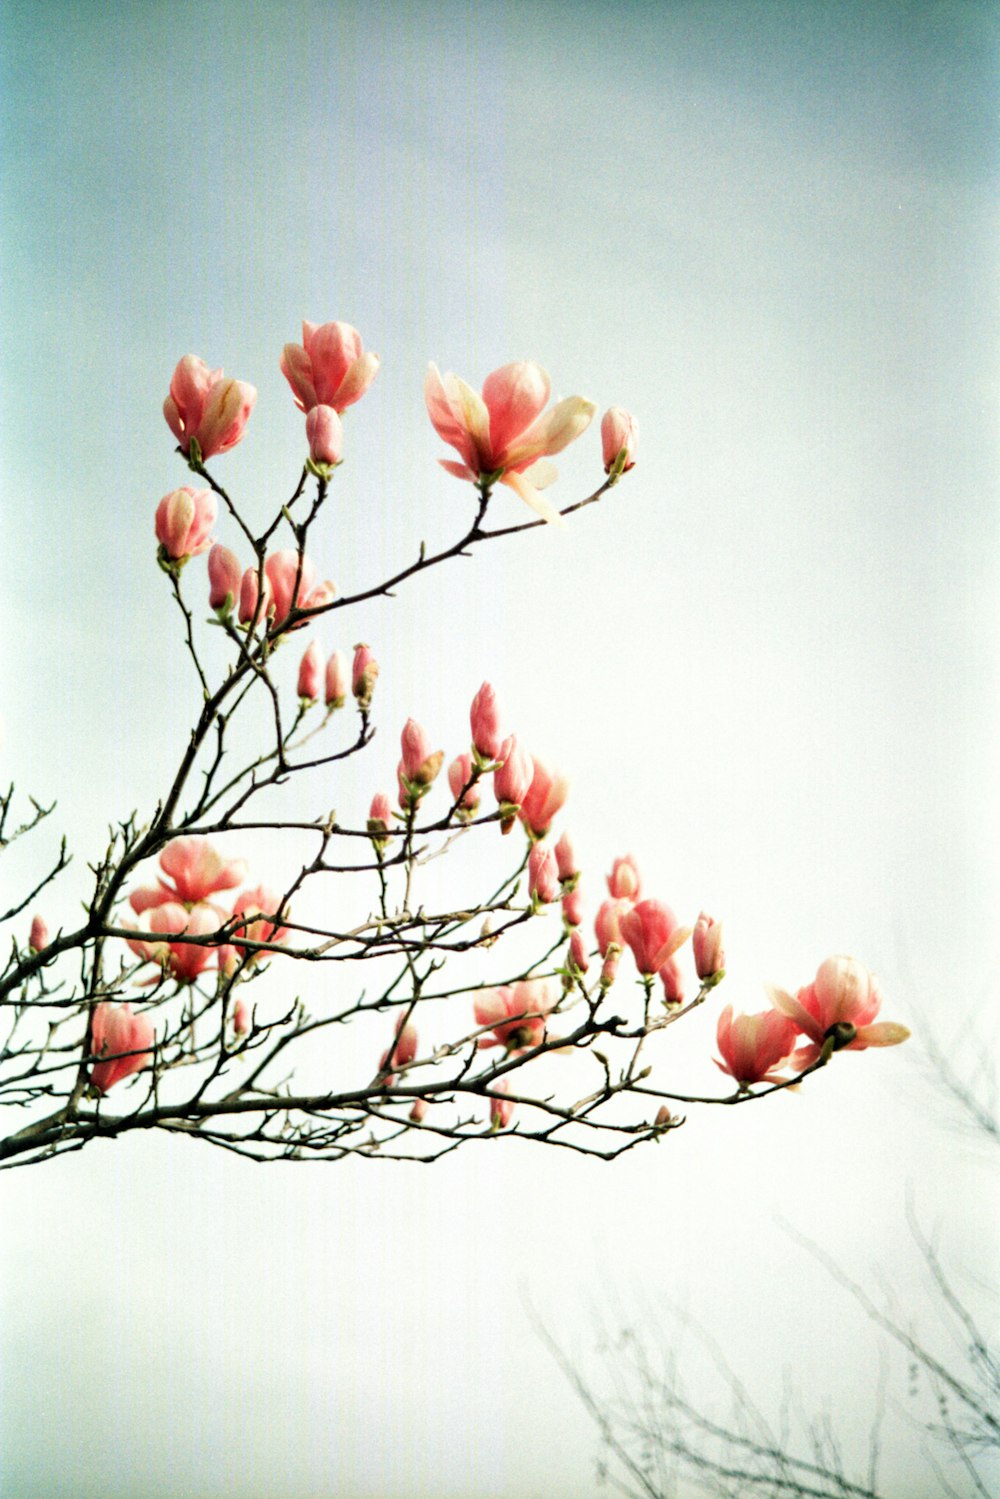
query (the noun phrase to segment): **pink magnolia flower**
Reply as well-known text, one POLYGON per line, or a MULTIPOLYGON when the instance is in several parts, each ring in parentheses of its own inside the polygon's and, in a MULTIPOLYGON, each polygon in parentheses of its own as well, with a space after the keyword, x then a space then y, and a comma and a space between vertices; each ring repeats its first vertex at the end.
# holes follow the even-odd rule
POLYGON ((679 1005, 683 1003, 684 997, 684 977, 681 969, 675 958, 671 957, 659 968, 658 973, 664 989, 664 1002, 668 1005, 679 1005))
POLYGON ((161 939, 129 938, 126 943, 143 961, 156 963, 181 983, 190 983, 218 959, 220 946, 168 940, 171 935, 197 937, 208 936, 218 931, 227 918, 225 912, 209 902, 200 902, 189 908, 176 901, 168 900, 159 905, 147 908, 143 913, 142 927, 152 933, 163 934, 161 939))
POLYGON ((395 1067, 404 1068, 410 1065, 416 1058, 418 1049, 418 1037, 416 1027, 411 1020, 403 1024, 404 1016, 400 1015, 396 1025, 393 1043, 383 1054, 379 1063, 379 1074, 385 1073, 384 1081, 385 1087, 393 1087, 396 1080, 395 1073, 388 1069, 395 1067))
POLYGON ((589 962, 586 947, 580 926, 576 925, 572 933, 569 948, 570 965, 581 974, 587 973, 589 966, 589 962))
POLYGON ((263 599, 258 610, 258 600, 260 596, 259 574, 257 566, 252 566, 245 571, 241 582, 239 600, 239 621, 244 624, 250 624, 256 615, 258 620, 264 619, 274 611, 273 593, 270 581, 266 573, 264 575, 263 599))
POLYGON ((601 428, 604 468, 608 474, 616 467, 619 474, 626 472, 634 466, 639 432, 638 420, 623 408, 616 406, 606 411, 602 419, 601 428))
MULTIPOLYGON (((248 951, 237 938, 243 937, 249 942, 283 944, 288 936, 288 929, 280 924, 281 919, 288 919, 288 910, 279 913, 279 897, 268 887, 260 886, 240 894, 233 908, 233 916, 242 918, 234 928, 234 944, 242 955, 248 951)), ((254 961, 262 954, 252 953, 250 961, 254 961)))
POLYGON ((355 648, 352 671, 352 691, 360 709, 365 712, 370 706, 374 689, 379 673, 379 666, 369 646, 360 642, 355 648))
POLYGON ((129 1003, 119 1005, 104 1001, 95 1006, 91 1026, 91 1051, 94 1056, 103 1058, 92 1066, 90 1082, 100 1092, 105 1095, 116 1083, 146 1067, 152 1059, 154 1028, 147 1016, 133 1013, 129 1003))
POLYGON ((633 855, 629 854, 614 860, 611 873, 607 878, 608 890, 613 899, 635 902, 640 898, 641 880, 636 860, 633 855))
POLYGON ((550 769, 538 758, 532 757, 533 772, 532 780, 527 792, 521 800, 520 813, 521 820, 535 837, 543 837, 547 832, 553 819, 566 801, 569 789, 568 778, 550 769))
POLYGON ((872 1046, 898 1045, 909 1037, 909 1031, 903 1026, 890 1022, 875 1022, 883 997, 879 981, 864 965, 849 956, 827 958, 820 966, 812 984, 800 990, 795 998, 779 989, 772 989, 772 1000, 777 1010, 790 1018, 811 1043, 796 1051, 792 1064, 801 1071, 818 1059, 827 1036, 833 1032, 839 1044, 834 1048, 860 1050, 872 1046), (836 1035, 838 1027, 844 1034, 836 1035))
POLYGON ((631 949, 640 973, 647 977, 657 973, 690 934, 688 930, 680 928, 676 917, 670 909, 657 900, 646 899, 619 915, 619 925, 622 937, 631 949))
POLYGON ((473 775, 472 756, 467 753, 462 753, 455 758, 449 767, 448 774, 449 785, 453 799, 457 802, 461 796, 460 811, 471 815, 477 810, 480 804, 480 794, 477 784, 469 784, 473 775))
POLYGON ((249 1007, 243 997, 236 1000, 233 1012, 233 1025, 234 1033, 238 1036, 247 1035, 250 1029, 251 1019, 249 1007))
MULTIPOLYGON (((534 763, 529 753, 518 745, 516 735, 510 735, 501 745, 498 758, 500 763, 493 776, 494 793, 501 809, 510 808, 516 811, 527 794, 532 782, 534 763)), ((501 824, 502 832, 508 832, 515 818, 511 815, 504 818, 501 824)))
POLYGON ((562 916, 568 927, 579 927, 583 919, 582 891, 577 887, 567 891, 563 896, 562 903, 562 916))
POLYGON ((212 609, 227 614, 240 597, 242 576, 239 561, 233 552, 222 544, 215 544, 210 550, 208 558, 208 572, 210 588, 209 603, 212 609))
POLYGON ((569 834, 564 832, 556 844, 554 850, 560 881, 565 883, 577 880, 579 875, 575 852, 569 834))
POLYGON ((621 917, 632 908, 632 901, 621 899, 619 900, 607 900, 599 907, 595 921, 595 933, 600 951, 603 957, 607 954, 609 948, 612 944, 624 949, 625 941, 621 931, 621 917))
POLYGON ((545 905, 559 899, 561 893, 555 856, 551 848, 541 842, 532 847, 528 861, 529 892, 533 898, 545 905))
POLYGON ((414 1102, 408 1117, 411 1122, 418 1125, 422 1123, 426 1115, 428 1107, 427 1101, 422 1098, 417 1098, 414 1102))
POLYGON ((324 666, 321 652, 317 642, 313 641, 303 654, 300 662, 297 686, 297 694, 300 699, 312 702, 318 700, 324 675, 324 666))
POLYGON ((222 369, 210 370, 202 359, 189 354, 177 364, 163 408, 165 418, 184 454, 206 459, 231 448, 240 441, 257 397, 256 389, 241 381, 224 378, 222 369))
MULTIPOLYGON (((317 569, 311 560, 303 556, 300 563, 299 553, 292 548, 270 554, 265 563, 265 572, 271 588, 277 624, 286 619, 293 607, 304 609, 317 608, 333 599, 334 594, 333 585, 328 581, 317 586, 317 569)), ((300 627, 306 621, 300 621, 295 627, 300 627)))
POLYGON ((540 1044, 545 1036, 547 1018, 555 1002, 545 981, 534 979, 486 991, 474 1004, 474 1014, 478 1027, 492 1027, 493 1036, 478 1039, 479 1050, 501 1045, 510 1053, 528 1050, 540 1044))
POLYGON ((332 711, 343 707, 350 685, 350 671, 346 651, 338 650, 331 654, 326 664, 325 683, 325 701, 327 708, 332 711))
POLYGON ((490 1095, 490 1121, 492 1131, 501 1131, 510 1123, 515 1107, 514 1101, 505 1096, 509 1091, 509 1081, 505 1078, 500 1078, 493 1083, 490 1095))
POLYGON ((777 1070, 787 1062, 794 1048, 796 1036, 796 1022, 773 1009, 752 1015, 741 1014, 734 1017, 733 1009, 730 1004, 720 1014, 717 1031, 717 1043, 723 1060, 715 1059, 717 1066, 743 1085, 781 1080, 777 1070))
POLYGON ((162 549, 162 556, 172 561, 183 563, 193 556, 201 554, 212 546, 214 539, 209 535, 217 517, 217 500, 208 489, 196 491, 189 486, 183 486, 164 496, 159 503, 155 515, 155 533, 162 549))
POLYGON ((29 946, 36 953, 42 952, 49 944, 49 934, 46 922, 40 914, 36 914, 32 920, 29 935, 29 946))
POLYGON ((343 445, 343 427, 337 411, 330 405, 316 405, 307 413, 305 425, 306 435, 313 463, 325 467, 333 467, 340 463, 343 445))
POLYGON ((373 799, 370 808, 367 827, 368 832, 386 832, 392 825, 392 812, 389 797, 384 793, 377 793, 373 799))
POLYGON ((697 975, 703 980, 723 977, 725 970, 725 956, 722 945, 722 925, 703 912, 699 916, 693 932, 692 942, 697 975))
POLYGON ((616 945, 608 949, 604 957, 600 979, 600 986, 602 990, 608 990, 616 980, 622 950, 616 945))
POLYGON ((340 413, 363 396, 372 383, 378 371, 380 360, 376 354, 364 352, 360 334, 350 324, 335 321, 317 325, 303 321, 303 345, 291 343, 285 345, 280 362, 280 367, 292 390, 296 405, 306 413, 318 406, 327 406, 340 413))
POLYGON ((503 739, 500 729, 500 721, 494 689, 488 682, 484 682, 472 701, 470 712, 470 721, 473 747, 481 760, 488 762, 498 759, 503 739))
POLYGON ((156 886, 138 889, 130 894, 130 903, 137 914, 168 902, 176 902, 184 906, 194 906, 216 892, 237 887, 246 878, 247 866, 245 860, 225 860, 206 838, 198 835, 187 835, 172 840, 161 853, 159 863, 164 875, 156 886))
POLYGON ((561 523, 559 513, 539 492, 557 477, 555 468, 541 459, 561 451, 587 428, 596 410, 594 403, 575 396, 561 401, 543 415, 550 393, 549 375, 538 365, 527 360, 506 365, 488 375, 480 396, 454 374, 441 375, 434 363, 429 366, 424 391, 428 414, 438 435, 458 452, 462 461, 439 460, 448 473, 487 486, 498 479, 513 490, 546 521, 561 523))

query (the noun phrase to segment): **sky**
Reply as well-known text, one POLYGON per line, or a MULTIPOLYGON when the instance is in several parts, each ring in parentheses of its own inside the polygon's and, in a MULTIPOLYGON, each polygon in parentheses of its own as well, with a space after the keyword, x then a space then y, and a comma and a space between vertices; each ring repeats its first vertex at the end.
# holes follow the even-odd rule
MULTIPOLYGON (((939 1335, 904 1212, 907 1194, 996 1337, 995 1306, 982 1292, 997 1232, 997 1192, 984 1157, 956 1132, 919 1056, 925 1033, 961 1059, 996 1043, 992 963, 997 889, 996 20, 976 3, 570 4, 60 4, 0 5, 2 121, 0 454, 5 542, 0 558, 3 776, 47 803, 76 855, 49 912, 69 921, 111 821, 156 803, 197 705, 152 539, 155 502, 187 477, 159 411, 176 361, 190 351, 259 388, 246 439, 215 468, 257 521, 293 489, 302 459, 302 428, 277 362, 302 321, 348 320, 383 358, 377 384, 353 411, 320 571, 351 591, 459 534, 469 497, 442 469, 420 391, 428 359, 478 385, 500 363, 538 359, 558 393, 626 406, 641 419, 640 463, 606 500, 555 530, 498 543, 325 630, 324 649, 370 640, 382 665, 370 763, 316 789, 318 802, 360 815, 394 768, 397 730, 412 713, 451 754, 465 745, 469 699, 488 677, 518 733, 572 776, 567 812, 593 913, 612 857, 633 850, 651 891, 692 918, 704 907, 725 922, 729 973, 719 1001, 761 1009, 765 982, 799 987, 829 953, 852 952, 882 977, 887 1015, 915 1029, 902 1050, 845 1056, 798 1095, 735 1111, 694 1110, 684 1130, 611 1166, 496 1139, 429 1169, 373 1163, 258 1169, 182 1141, 130 1138, 0 1179, 0 1495, 6 1496, 380 1496, 384 1499, 560 1499, 593 1491, 597 1433, 531 1326, 539 1319, 597 1386, 607 1373, 601 1325, 664 1327, 678 1306, 711 1332, 766 1402, 790 1367, 805 1402, 827 1403, 862 1449, 874 1399, 876 1334, 782 1225, 788 1222, 939 1335)), ((711 1088, 715 1014, 703 1013, 660 1065, 711 1088)), ((602 477, 594 432, 558 458, 562 503, 586 495, 602 477)), ((905 1421, 887 1458, 900 1491, 918 1496, 925 1464, 905 1421)), ((43 855, 11 853, 12 888, 43 855)))

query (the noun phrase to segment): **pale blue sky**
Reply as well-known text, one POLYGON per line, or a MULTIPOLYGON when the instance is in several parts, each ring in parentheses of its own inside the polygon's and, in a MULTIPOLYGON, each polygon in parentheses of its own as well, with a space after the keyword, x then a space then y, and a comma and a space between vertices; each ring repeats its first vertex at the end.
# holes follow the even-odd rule
MULTIPOLYGON (((894 1018, 929 1013, 942 1040, 996 1003, 988 977, 996 902, 996 24, 977 4, 533 4, 43 4, 4 4, 1 426, 4 523, 2 749, 7 777, 59 806, 78 858, 52 905, 72 913, 108 820, 156 799, 195 702, 152 541, 155 502, 187 477, 159 411, 175 362, 192 351, 260 389, 246 439, 216 470, 257 519, 295 484, 302 429, 276 361, 303 318, 350 320, 384 359, 376 387, 348 417, 348 452, 320 565, 345 591, 454 533, 469 496, 444 473, 419 391, 428 358, 472 382, 514 357, 541 360, 559 392, 630 406, 642 419, 642 463, 610 499, 563 532, 507 542, 320 636, 326 649, 369 638, 384 663, 372 764, 317 795, 358 815, 395 765, 395 732, 411 712, 452 752, 463 745, 467 702, 485 676, 496 682, 511 723, 574 778, 572 817, 592 908, 612 856, 633 848, 656 892, 686 913, 706 906, 728 923, 732 1002, 758 1009, 763 982, 805 983, 828 952, 851 951, 882 974, 894 1018)), ((916 1297, 914 1257, 901 1211, 907 1180, 964 1271, 983 1270, 995 1235, 996 1190, 957 1153, 908 1056, 850 1056, 800 1097, 707 1119, 611 1170, 510 1145, 468 1152, 434 1172, 366 1166, 262 1173, 170 1141, 132 1140, 3 1180, 5 1496, 300 1495, 518 1499, 589 1493, 596 1437, 526 1324, 521 1285, 568 1344, 589 1347, 596 1303, 634 1307, 669 1291, 725 1339, 766 1390, 790 1361, 863 1430, 868 1393, 854 1366, 867 1331, 773 1223, 780 1210, 865 1278, 882 1264, 916 1297)), ((561 457, 558 497, 578 498, 600 475, 595 434, 561 457)), ((683 1056, 707 1087, 714 1023, 706 1015, 683 1056)))

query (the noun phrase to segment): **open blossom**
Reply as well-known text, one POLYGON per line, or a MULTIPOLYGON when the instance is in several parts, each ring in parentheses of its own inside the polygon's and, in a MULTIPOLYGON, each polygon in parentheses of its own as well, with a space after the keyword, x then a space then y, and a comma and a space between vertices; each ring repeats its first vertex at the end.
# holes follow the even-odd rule
POLYGON ((188 908, 176 901, 166 901, 162 904, 146 909, 142 914, 142 928, 163 937, 158 940, 127 938, 128 946, 144 961, 157 963, 180 983, 190 983, 207 968, 219 959, 220 945, 168 940, 170 936, 207 937, 218 931, 227 918, 225 912, 210 902, 200 902, 188 908))
POLYGON ((530 1049, 540 1044, 544 1038, 547 1019, 554 1002, 547 983, 538 979, 528 980, 486 991, 474 1004, 474 1013, 477 1025, 491 1027, 494 1035, 478 1039, 478 1048, 483 1049, 501 1045, 510 1053, 530 1049))
POLYGON ((210 370, 202 359, 189 354, 177 364, 163 409, 165 418, 183 452, 190 456, 193 441, 203 460, 232 448, 240 441, 257 397, 256 389, 245 382, 224 378, 222 369, 210 370))
POLYGON ((155 516, 155 534, 162 548, 162 556, 177 562, 182 562, 209 549, 215 540, 209 535, 217 517, 217 500, 208 489, 196 491, 189 486, 183 486, 164 496, 158 504, 155 516))
POLYGON ((210 550, 208 558, 208 573, 210 589, 209 604, 212 609, 219 611, 226 610, 227 602, 230 610, 240 597, 242 576, 239 560, 230 549, 221 544, 215 544, 210 550))
POLYGON ((875 1022, 883 997, 878 980, 864 965, 849 956, 827 958, 820 966, 813 984, 799 990, 796 998, 778 989, 771 990, 775 1008, 790 1018, 811 1043, 796 1051, 792 1064, 800 1071, 818 1059, 827 1036, 833 1032, 839 1044, 836 1049, 860 1050, 872 1046, 886 1046, 898 1044, 907 1039, 910 1033, 904 1026, 891 1022, 875 1022), (836 1036, 837 1027, 845 1034, 836 1036))
POLYGON ((543 458, 561 451, 587 428, 597 407, 592 402, 573 396, 558 402, 550 411, 544 412, 551 389, 548 373, 532 361, 518 361, 499 368, 486 377, 481 397, 455 374, 441 375, 434 363, 429 366, 424 391, 428 414, 438 435, 458 452, 462 461, 439 460, 448 473, 475 482, 501 480, 547 521, 560 523, 559 513, 540 492, 556 478, 556 469, 543 458))
POLYGON ((95 1006, 91 1027, 91 1053, 103 1059, 93 1064, 90 1081, 99 1092, 106 1094, 116 1083, 146 1067, 152 1059, 154 1032, 153 1024, 146 1015, 134 1014, 130 1004, 115 1004, 104 1001, 95 1006))
POLYGON ((553 850, 543 843, 537 843, 532 847, 528 861, 529 891, 532 897, 542 903, 547 904, 559 899, 561 893, 556 860, 553 850))
MULTIPOLYGON (((293 549, 286 549, 270 554, 265 563, 265 573, 271 588, 276 619, 279 623, 287 617, 293 607, 304 609, 316 608, 332 600, 334 593, 333 585, 328 581, 317 585, 317 571, 314 563, 306 557, 301 557, 301 571, 299 553, 293 549)), ((306 622, 302 620, 295 628, 306 622)))
POLYGON ((634 902, 640 898, 641 881, 637 863, 633 855, 629 854, 614 860, 611 873, 607 878, 608 892, 614 900, 624 899, 634 902))
POLYGON ((623 408, 616 406, 606 411, 602 419, 601 430, 604 468, 608 473, 619 464, 618 473, 625 473, 634 466, 639 432, 638 420, 623 408))
POLYGON ((329 405, 317 405, 308 412, 305 425, 306 436, 310 451, 310 457, 315 464, 332 467, 340 463, 343 444, 343 428, 337 411, 329 405))
POLYGON ((131 893, 130 902, 136 914, 173 900, 187 906, 198 904, 212 894, 239 886, 246 879, 247 866, 245 860, 227 860, 210 844, 207 838, 197 835, 187 835, 172 840, 161 853, 159 863, 164 876, 157 886, 142 888, 131 893))
POLYGON ((297 685, 297 694, 300 699, 312 702, 318 700, 324 675, 324 666, 321 652, 317 642, 313 641, 304 653, 300 662, 297 685))
POLYGON ((296 405, 306 413, 318 406, 327 406, 339 414, 362 397, 375 379, 380 363, 379 355, 364 352, 361 337, 355 328, 345 322, 333 321, 318 326, 303 320, 303 345, 291 343, 285 345, 280 362, 280 367, 292 390, 296 405))
POLYGON ((325 702, 328 709, 333 710, 343 707, 349 690, 351 677, 347 653, 341 649, 331 654, 326 664, 325 679, 325 702))
POLYGON ((455 758, 449 767, 448 774, 449 785, 453 799, 457 801, 461 796, 460 811, 472 815, 480 806, 480 796, 478 784, 469 784, 473 774, 472 757, 467 753, 462 753, 455 758))
POLYGON ((490 1097, 490 1117, 491 1129, 499 1131, 507 1127, 512 1117, 515 1107, 514 1101, 504 1096, 509 1092, 509 1081, 505 1078, 499 1078, 492 1086, 490 1097))
POLYGON ((386 1086, 391 1087, 395 1084, 395 1074, 390 1070, 393 1066, 402 1068, 408 1066, 416 1059, 418 1048, 418 1036, 416 1027, 411 1020, 403 1023, 404 1016, 400 1015, 396 1028, 393 1042, 383 1054, 379 1063, 379 1074, 386 1073, 384 1080, 386 1086))
POLYGON ((722 925, 703 912, 699 916, 692 935, 692 942, 697 975, 702 980, 721 977, 725 970, 725 956, 722 946, 722 925))
POLYGON ((532 757, 533 774, 531 783, 520 804, 520 818, 535 837, 543 837, 548 830, 552 821, 565 802, 569 791, 568 778, 550 769, 539 759, 532 757))
POLYGON ((352 691, 360 709, 365 711, 370 707, 375 685, 379 674, 379 666, 369 646, 360 642, 355 648, 352 669, 352 691))
POLYGON ((498 757, 503 739, 500 729, 500 720, 494 690, 490 683, 484 682, 472 701, 470 712, 470 721, 473 747, 482 761, 495 761, 498 757))
MULTIPOLYGON (((238 939, 242 937, 253 943, 284 943, 288 935, 288 929, 280 924, 279 911, 279 897, 268 887, 260 886, 240 894, 233 908, 233 916, 242 918, 234 929, 233 943, 241 954, 247 951, 238 939)), ((288 910, 280 913, 287 920, 288 910)), ((261 954, 252 953, 251 961, 261 954)))
POLYGON ((690 931, 680 928, 675 914, 665 905, 655 900, 646 899, 621 914, 619 920, 621 934, 631 949, 640 973, 647 976, 657 973, 689 935, 690 931))
POLYGON ((720 1013, 717 1031, 717 1043, 723 1060, 715 1059, 718 1067, 742 1084, 781 1081, 777 1069, 786 1063, 794 1048, 797 1028, 795 1022, 774 1009, 751 1015, 742 1014, 734 1016, 731 1004, 720 1013))

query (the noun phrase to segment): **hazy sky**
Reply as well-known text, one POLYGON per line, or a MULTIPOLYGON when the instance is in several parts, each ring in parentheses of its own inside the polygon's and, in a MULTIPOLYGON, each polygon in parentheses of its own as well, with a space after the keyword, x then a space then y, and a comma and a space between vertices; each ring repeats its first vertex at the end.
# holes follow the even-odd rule
MULTIPOLYGON (((370 639, 383 665, 372 759, 315 797, 357 817, 395 766, 397 728, 413 713, 451 753, 465 746, 467 702, 485 676, 495 682, 511 725, 573 777, 568 814, 593 912, 613 856, 633 849, 654 892, 693 919, 703 905, 726 922, 730 974, 719 1002, 760 1009, 763 982, 803 985, 828 953, 851 951, 882 975, 890 1015, 954 1043, 974 1024, 995 1042, 997 622, 996 355, 997 32, 992 8, 971 3, 717 4, 54 4, 3 4, 2 579, 4 777, 58 807, 77 859, 51 900, 55 920, 71 919, 109 821, 156 802, 196 705, 151 533, 155 502, 187 477, 159 411, 175 362, 192 351, 260 389, 247 437, 216 469, 258 521, 295 486, 303 437, 277 358, 303 319, 352 321, 384 361, 375 387, 354 411, 320 570, 347 591, 459 533, 469 496, 441 469, 420 392, 428 358, 472 382, 515 357, 545 363, 556 391, 629 406, 642 420, 641 462, 628 480, 564 531, 506 541, 320 633, 325 649, 370 639)), ((611 1167, 496 1140, 431 1169, 370 1164, 260 1170, 175 1140, 129 1139, 0 1179, 2 1477, 4 1499, 65 1495, 557 1499, 592 1492, 597 1435, 530 1328, 526 1300, 599 1382, 598 1319, 650 1319, 668 1299, 690 1309, 767 1399, 791 1366, 806 1402, 830 1400, 850 1432, 866 1430, 874 1383, 868 1324, 776 1224, 782 1214, 868 1284, 880 1274, 919 1318, 921 1277, 902 1211, 908 1186, 965 1288, 989 1271, 998 1193, 929 1092, 910 1048, 843 1057, 799 1095, 736 1111, 694 1112, 684 1131, 611 1167)), ((661 1065, 712 1089, 715 1006, 661 1065)), ((601 476, 595 433, 561 457, 557 499, 582 497, 601 476)), ((916 1495, 917 1441, 902 1428, 899 1491, 916 1495)))

